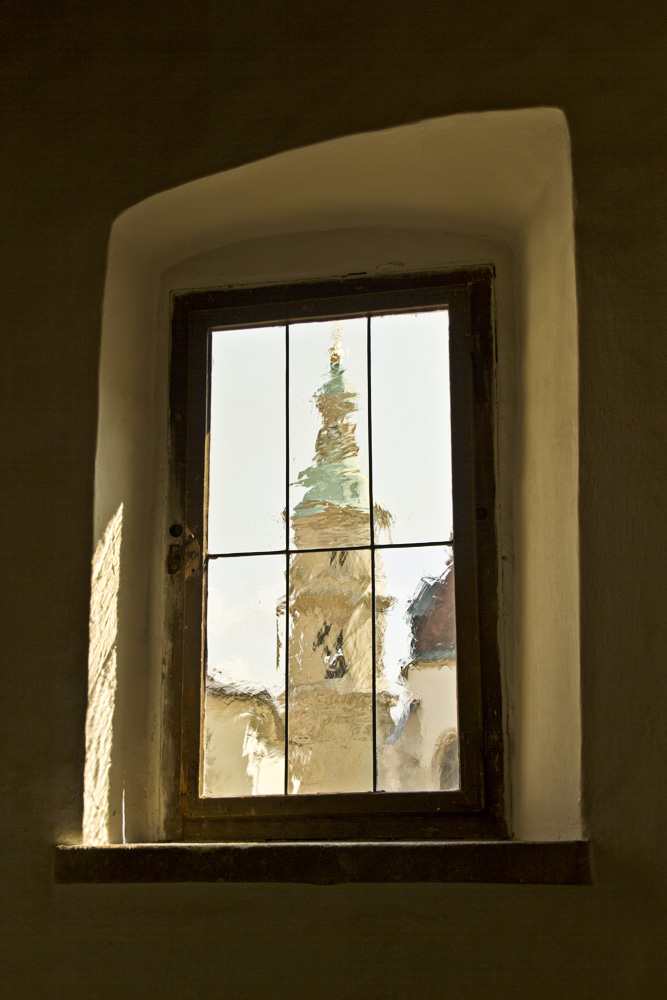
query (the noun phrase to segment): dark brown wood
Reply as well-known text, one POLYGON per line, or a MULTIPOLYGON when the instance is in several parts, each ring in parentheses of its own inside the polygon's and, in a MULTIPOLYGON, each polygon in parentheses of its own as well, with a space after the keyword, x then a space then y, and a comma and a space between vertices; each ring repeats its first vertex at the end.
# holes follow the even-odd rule
POLYGON ((183 570, 172 577, 172 689, 181 687, 180 728, 182 746, 178 781, 182 822, 169 827, 194 840, 307 840, 318 837, 342 840, 480 838, 508 836, 504 810, 502 705, 497 636, 497 571, 494 473, 492 268, 386 278, 359 278, 321 283, 189 293, 175 298, 173 311, 171 405, 174 487, 169 519, 185 524, 183 570), (228 327, 444 307, 450 311, 450 343, 454 525, 456 560, 456 604, 461 788, 458 792, 438 793, 252 797, 239 799, 204 799, 199 796, 201 719, 205 648, 205 564, 196 558, 197 548, 204 552, 205 525, 208 350, 210 329, 228 327))
MULTIPOLYGON (((390 800, 382 811, 374 813, 364 812, 309 812, 300 802, 290 803, 283 813, 272 817, 263 815, 220 816, 183 818, 183 839, 206 841, 271 841, 284 840, 303 841, 316 840, 331 841, 424 840, 495 840, 506 836, 506 825, 485 811, 438 812, 434 810, 398 813, 392 809, 390 800)), ((365 797, 369 800, 387 799, 386 795, 370 793, 365 797)))
MULTIPOLYGON (((181 809, 187 815, 193 811, 199 798, 201 762, 200 753, 205 671, 206 569, 201 559, 191 564, 189 574, 186 566, 182 575, 183 600, 182 726, 181 779, 181 809)), ((209 422, 207 398, 207 378, 210 365, 208 327, 196 313, 190 312, 187 325, 188 369, 186 410, 187 418, 184 512, 186 543, 195 544, 202 554, 205 549, 208 464, 207 445, 209 422)))
POLYGON ((503 764, 506 747, 503 737, 503 720, 500 665, 498 643, 498 560, 496 518, 494 403, 495 342, 492 323, 493 297, 492 275, 489 271, 470 284, 470 292, 475 434, 475 501, 473 514, 475 520, 477 603, 479 619, 480 679, 484 695, 481 701, 482 715, 484 784, 486 797, 486 811, 500 821, 505 814, 503 764))
POLYGON ((374 311, 386 309, 412 311, 418 296, 420 307, 430 305, 437 307, 446 303, 442 288, 466 287, 480 281, 488 281, 493 274, 493 266, 487 266, 460 268, 404 275, 363 276, 334 279, 316 282, 306 281, 274 286, 252 286, 196 291, 175 296, 174 313, 178 305, 188 312, 217 312, 224 308, 226 312, 225 325, 245 325, 248 319, 260 324, 275 320, 279 322, 303 319, 361 315, 373 310, 381 295, 383 301, 374 311))
POLYGON ((54 875, 57 883, 210 882, 276 882, 321 884, 424 882, 447 883, 491 883, 585 885, 592 883, 588 843, 583 841, 537 843, 512 841, 446 842, 383 841, 367 843, 348 842, 185 844, 130 845, 99 847, 61 846, 56 849, 54 875))

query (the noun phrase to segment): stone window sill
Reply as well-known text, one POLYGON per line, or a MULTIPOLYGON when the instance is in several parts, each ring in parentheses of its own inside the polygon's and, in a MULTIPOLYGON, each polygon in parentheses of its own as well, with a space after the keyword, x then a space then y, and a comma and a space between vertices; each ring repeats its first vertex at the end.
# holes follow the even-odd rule
POLYGON ((525 842, 509 841, 473 841, 291 842, 133 844, 102 846, 57 846, 55 857, 55 881, 61 883, 251 882, 284 882, 317 884, 401 882, 539 884, 583 885, 592 883, 588 841, 525 842))

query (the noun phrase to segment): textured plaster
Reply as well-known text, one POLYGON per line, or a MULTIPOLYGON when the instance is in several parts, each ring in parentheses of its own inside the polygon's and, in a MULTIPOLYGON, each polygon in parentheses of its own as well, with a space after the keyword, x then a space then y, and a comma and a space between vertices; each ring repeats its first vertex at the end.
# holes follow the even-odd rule
MULTIPOLYGON (((462 1000, 657 1000, 664 996, 667 875, 664 862, 667 671, 664 573, 667 557, 665 437, 667 144, 665 129, 667 24, 663 4, 494 2, 332 3, 259 0, 253 4, 205 0, 102 4, 7 0, 3 9, 3 289, 0 342, 5 570, 3 577, 2 738, 2 997, 76 1000, 196 996, 255 1000, 259 997, 441 998, 445 992, 462 1000), (595 862, 594 886, 388 885, 315 886, 222 884, 54 886, 52 844, 79 838, 82 825, 91 561, 100 533, 93 528, 101 317, 110 228, 125 209, 168 189, 330 139, 464 113, 545 106, 562 108, 570 130, 574 187, 579 347, 579 533, 583 808, 595 862)), ((536 393, 551 407, 569 358, 549 384, 547 359, 536 393)), ((523 540, 525 558, 537 566, 544 550, 523 540)), ((143 582, 129 592, 142 618, 143 582)), ((560 645, 561 612, 555 603, 552 629, 560 645)), ((139 256, 128 273, 143 281, 139 256)), ((539 608, 545 596, 523 595, 539 608)), ((403 260, 393 243, 388 260, 403 260)))

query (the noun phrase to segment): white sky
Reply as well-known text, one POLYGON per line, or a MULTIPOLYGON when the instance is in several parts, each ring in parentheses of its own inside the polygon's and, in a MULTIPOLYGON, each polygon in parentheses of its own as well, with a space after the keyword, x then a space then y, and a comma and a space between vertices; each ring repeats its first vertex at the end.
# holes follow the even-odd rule
POLYGON ((452 526, 448 316, 446 311, 380 316, 372 320, 371 366, 372 370, 373 486, 374 501, 383 505, 393 517, 391 540, 396 543, 449 540, 452 526))
POLYGON ((285 339, 284 326, 243 330, 217 331, 213 333, 211 388, 211 424, 209 462, 209 526, 208 549, 212 552, 264 551, 284 548, 285 530, 282 514, 285 504, 285 339))
POLYGON ((285 600, 285 555, 269 555, 215 560, 209 562, 207 623, 208 673, 221 683, 237 685, 242 690, 256 690, 265 688, 275 697, 284 691, 285 669, 284 651, 285 615, 277 616, 276 610, 280 602, 285 600), (277 661, 277 630, 280 629, 281 652, 279 665, 277 661))

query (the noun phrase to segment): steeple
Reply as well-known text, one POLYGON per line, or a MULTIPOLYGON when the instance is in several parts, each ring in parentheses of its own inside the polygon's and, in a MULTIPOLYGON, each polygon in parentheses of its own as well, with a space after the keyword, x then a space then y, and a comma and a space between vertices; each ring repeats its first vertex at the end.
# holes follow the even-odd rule
POLYGON ((342 327, 339 323, 334 329, 332 345, 329 352, 329 373, 313 398, 321 417, 321 425, 315 441, 315 453, 311 464, 300 472, 295 484, 306 490, 293 512, 293 529, 297 548, 345 545, 369 545, 370 539, 369 480, 362 464, 357 436, 358 430, 353 414, 358 411, 357 391, 348 378, 342 362, 342 327))
POLYGON ((294 509, 292 527, 296 548, 327 550, 295 553, 290 560, 289 714, 288 737, 290 791, 311 792, 370 791, 373 786, 373 748, 372 571, 370 549, 349 551, 349 546, 370 546, 371 530, 369 481, 358 435, 367 434, 366 421, 354 419, 359 410, 357 391, 343 367, 342 325, 335 326, 329 356, 329 370, 313 399, 321 417, 311 464, 299 474, 297 482, 306 491, 294 509))

